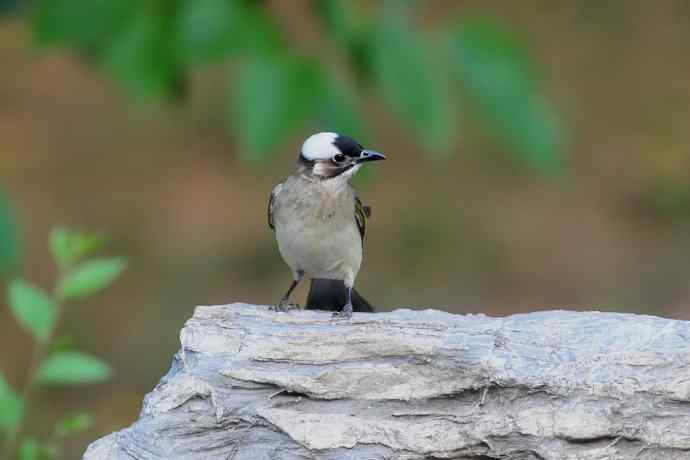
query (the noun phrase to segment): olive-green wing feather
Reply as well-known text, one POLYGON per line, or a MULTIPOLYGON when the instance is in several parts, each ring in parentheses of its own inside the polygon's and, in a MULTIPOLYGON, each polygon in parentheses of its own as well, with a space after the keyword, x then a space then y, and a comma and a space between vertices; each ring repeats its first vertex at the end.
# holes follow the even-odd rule
POLYGON ((355 195, 355 217, 359 232, 363 243, 366 231, 366 221, 371 215, 371 207, 367 206, 363 206, 361 200, 355 195))
POLYGON ((275 202, 275 198, 282 188, 283 184, 282 182, 275 186, 269 198, 267 210, 267 218, 269 227, 273 230, 275 230, 273 216, 273 210, 275 202))

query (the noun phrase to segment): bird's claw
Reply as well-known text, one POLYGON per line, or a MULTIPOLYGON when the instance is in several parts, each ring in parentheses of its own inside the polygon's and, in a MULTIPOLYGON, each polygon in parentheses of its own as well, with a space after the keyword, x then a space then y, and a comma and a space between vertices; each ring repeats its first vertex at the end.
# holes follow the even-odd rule
POLYGON ((349 319, 352 317, 353 313, 353 308, 352 304, 346 304, 341 311, 337 311, 332 314, 332 318, 337 319, 349 319))
POLYGON ((297 304, 293 304, 289 303, 286 299, 282 299, 279 304, 274 306, 270 306, 269 309, 270 311, 285 312, 289 312, 290 310, 299 309, 299 305, 297 304))

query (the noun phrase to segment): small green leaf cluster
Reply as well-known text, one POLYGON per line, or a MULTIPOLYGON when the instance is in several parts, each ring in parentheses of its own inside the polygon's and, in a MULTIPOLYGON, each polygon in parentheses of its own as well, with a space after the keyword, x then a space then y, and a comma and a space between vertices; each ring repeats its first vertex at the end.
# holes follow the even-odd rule
POLYGON ((451 18, 426 29, 413 22, 413 13, 425 3, 400 0, 365 2, 354 0, 313 0, 311 12, 323 39, 310 55, 298 51, 266 2, 249 0, 44 0, 35 3, 31 18, 34 35, 40 44, 65 47, 74 50, 140 98, 178 100, 185 96, 193 70, 215 63, 231 63, 227 99, 228 124, 246 159, 261 159, 306 126, 346 133, 365 140, 369 114, 363 109, 365 100, 374 97, 391 110, 427 153, 448 153, 460 137, 459 115, 470 107, 495 140, 503 143, 520 161, 545 173, 560 169, 564 137, 559 120, 539 87, 537 73, 524 46, 503 25, 481 18, 451 18))
POLYGON ((12 315, 19 324, 35 341, 33 365, 28 371, 28 378, 21 393, 12 388, 0 371, 0 439, 5 439, 5 452, 8 459, 15 455, 21 460, 53 459, 60 457, 60 440, 89 428, 93 422, 90 415, 82 413, 65 417, 57 421, 50 436, 41 441, 24 430, 31 406, 34 390, 43 386, 94 384, 106 381, 111 375, 110 366, 93 355, 76 350, 69 337, 57 335, 58 324, 67 302, 82 299, 98 292, 112 284, 125 268, 125 261, 121 258, 89 258, 104 244, 104 238, 94 234, 70 231, 58 228, 51 233, 50 248, 60 275, 51 293, 21 278, 16 278, 10 282, 7 290, 8 302, 12 315))

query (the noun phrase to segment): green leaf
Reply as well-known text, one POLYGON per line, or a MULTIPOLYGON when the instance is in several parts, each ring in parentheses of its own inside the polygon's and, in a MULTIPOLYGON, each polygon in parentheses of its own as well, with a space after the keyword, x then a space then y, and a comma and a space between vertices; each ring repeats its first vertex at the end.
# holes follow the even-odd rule
POLYGON ((37 374, 37 380, 43 384, 60 384, 64 385, 97 383, 105 381, 110 377, 111 373, 110 367, 98 358, 79 352, 62 352, 51 356, 42 363, 37 374))
POLYGON ((231 100, 231 110, 234 115, 234 122, 241 140, 243 154, 253 159, 262 158, 273 148, 286 140, 316 115, 317 104, 325 92, 325 83, 323 75, 315 62, 307 60, 282 56, 261 56, 249 60, 240 67, 234 96, 231 100))
POLYGON ((0 431, 8 434, 14 432, 24 415, 24 403, 22 399, 9 385, 0 371, 0 431))
POLYGON ((56 228, 51 231, 50 238, 50 246, 53 257, 60 268, 67 268, 71 263, 73 258, 69 232, 62 228, 56 228))
POLYGON ((23 328, 32 334, 37 341, 44 343, 48 340, 55 324, 57 312, 53 299, 41 290, 22 279, 18 279, 11 282, 8 290, 9 302, 13 315, 23 328))
POLYGON ((181 67, 177 60, 172 46, 171 25, 172 16, 167 14, 157 14, 149 9, 140 7, 135 9, 137 13, 117 33, 104 53, 103 62, 105 68, 113 78, 120 82, 137 96, 144 99, 164 99, 180 96, 184 89, 184 75, 181 67))
POLYGON ((107 287, 121 274, 127 264, 123 258, 111 258, 109 259, 97 259, 85 262, 76 266, 73 270, 66 274, 59 284, 58 291, 60 298, 65 299, 78 299, 83 298, 99 291, 107 287))
POLYGON ((77 413, 79 414, 72 415, 62 419, 55 424, 55 434, 61 437, 65 437, 82 432, 89 429, 93 425, 94 419, 90 414, 84 413, 77 413))
POLYGON ((0 276, 4 275, 15 270, 19 266, 20 252, 20 234, 15 213, 7 197, 2 193, 0 193, 0 276))
POLYGON ((136 7, 136 0, 91 0, 87 2, 82 0, 43 0, 34 3, 34 9, 31 17, 34 37, 40 44, 61 45, 73 47, 79 50, 94 53, 100 52, 112 39, 114 35, 125 23, 136 7))
POLYGON ((315 3, 315 10, 319 18, 324 24, 328 32, 332 33, 339 41, 346 42, 353 39, 359 30, 362 19, 361 12, 358 10, 356 2, 351 0, 317 0, 315 3))
POLYGON ((36 439, 32 438, 25 438, 22 442, 18 452, 18 460, 40 460, 42 456, 42 447, 36 439))
POLYGON ((356 1, 348 0, 316 0, 315 5, 315 12, 324 25, 324 32, 332 35, 336 41, 346 52, 358 76, 365 79, 371 76, 372 66, 372 52, 376 37, 371 17, 365 14, 360 5, 356 1))
POLYGON ((184 63, 201 63, 215 60, 225 57, 236 48, 242 40, 243 25, 247 17, 247 11, 243 2, 223 0, 183 0, 180 4, 180 10, 175 21, 175 46, 177 54, 184 63))
POLYGON ((22 0, 0 0, 0 18, 5 15, 8 15, 12 13, 22 5, 22 0))
POLYGON ((239 50, 246 57, 252 57, 285 54, 287 39, 282 32, 278 22, 275 19, 273 15, 269 14, 261 4, 263 2, 234 2, 243 4, 245 8, 243 17, 241 23, 241 29, 236 33, 241 38, 238 40, 239 50))
POLYGON ((51 251, 56 262, 61 269, 65 270, 80 259, 92 254, 103 246, 105 240, 102 236, 95 233, 83 232, 75 232, 69 231, 63 228, 56 228, 51 232, 50 239, 50 243, 51 251))
POLYGON ((456 136, 454 121, 453 103, 450 94, 449 82, 442 68, 437 64, 441 57, 435 55, 436 48, 418 31, 414 30, 408 18, 407 2, 395 1, 387 1, 381 9, 374 49, 374 69, 377 83, 380 87, 387 102, 398 112, 402 119, 417 134, 426 150, 443 153, 447 152, 456 136))
POLYGON ((484 19, 462 23, 453 31, 450 41, 451 62, 457 75, 464 85, 470 98, 493 130, 495 137, 503 141, 529 165, 544 172, 557 172, 562 165, 563 132, 560 123, 545 97, 540 93, 535 70, 530 61, 528 52, 516 39, 499 26, 484 19))
POLYGON ((76 342, 73 336, 69 335, 62 335, 53 341, 50 351, 50 353, 54 353, 70 351, 75 351, 77 347, 76 342))

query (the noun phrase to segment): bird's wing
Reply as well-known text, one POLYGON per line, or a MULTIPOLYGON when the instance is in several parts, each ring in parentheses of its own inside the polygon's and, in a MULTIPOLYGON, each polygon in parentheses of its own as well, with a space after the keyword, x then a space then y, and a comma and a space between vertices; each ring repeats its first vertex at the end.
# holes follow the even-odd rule
POLYGON ((371 207, 367 206, 363 206, 361 200, 355 194, 355 217, 358 229, 363 243, 366 231, 366 219, 371 216, 371 207))
POLYGON ((275 229, 274 225, 273 214, 273 210, 275 202, 275 198, 282 188, 283 186, 283 181, 275 186, 270 195, 268 203, 267 212, 267 218, 269 227, 273 230, 275 229))

